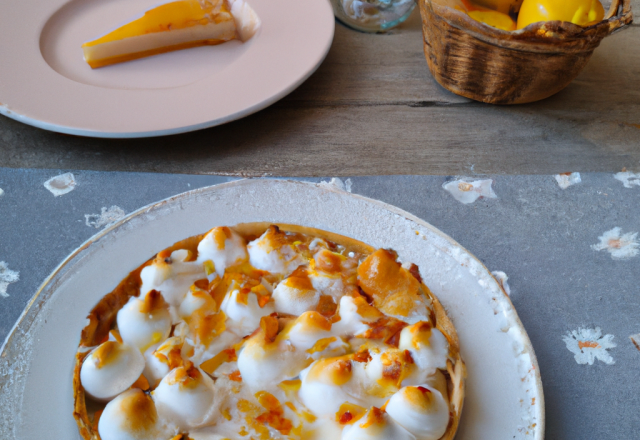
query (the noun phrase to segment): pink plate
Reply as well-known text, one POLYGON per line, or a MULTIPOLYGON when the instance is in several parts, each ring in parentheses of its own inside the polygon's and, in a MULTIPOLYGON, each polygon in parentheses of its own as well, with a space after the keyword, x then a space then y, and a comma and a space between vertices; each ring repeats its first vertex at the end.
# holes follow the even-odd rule
POLYGON ((235 41, 216 46, 199 47, 92 70, 83 60, 81 44, 157 4, 159 0, 0 0, 0 105, 0 113, 19 121, 45 129, 70 134, 99 137, 126 138, 168 135, 206 128, 241 118, 269 106, 295 89, 313 73, 324 59, 333 40, 334 20, 331 5, 327 0, 248 0, 262 20, 262 27, 256 36, 245 44, 235 41))

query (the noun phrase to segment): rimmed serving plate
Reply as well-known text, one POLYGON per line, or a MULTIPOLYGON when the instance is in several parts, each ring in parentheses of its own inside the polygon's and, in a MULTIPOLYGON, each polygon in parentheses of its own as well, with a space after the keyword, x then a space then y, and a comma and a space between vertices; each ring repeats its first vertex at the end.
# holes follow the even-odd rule
POLYGON ((544 439, 544 403, 541 380, 535 355, 528 337, 508 297, 486 268, 464 248, 443 233, 416 217, 395 207, 330 187, 298 182, 274 180, 242 180, 187 192, 141 209, 93 237, 66 259, 43 284, 5 342, 0 359, 0 438, 7 440, 55 439, 79 439, 73 415, 72 373, 76 348, 89 310, 128 273, 157 252, 179 240, 204 232, 215 226, 261 221, 305 225, 345 235, 375 246, 396 249, 402 260, 418 263, 425 282, 441 300, 458 331, 462 355, 468 368, 467 391, 457 440, 500 439, 544 439))
POLYGON ((0 0, 0 110, 0 114, 48 130, 77 135, 117 138, 167 135, 211 127, 243 117, 269 106, 295 89, 315 71, 324 59, 333 40, 335 21, 330 3, 326 0, 248 0, 263 22, 257 36, 244 44, 237 41, 169 53, 93 70, 83 60, 81 45, 145 10, 167 0, 0 0))

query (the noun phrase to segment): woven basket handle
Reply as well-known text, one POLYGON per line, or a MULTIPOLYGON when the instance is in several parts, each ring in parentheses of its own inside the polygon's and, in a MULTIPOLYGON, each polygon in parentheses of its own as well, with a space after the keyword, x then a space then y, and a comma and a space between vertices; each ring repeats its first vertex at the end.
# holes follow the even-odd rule
POLYGON ((618 33, 617 32, 627 27, 632 23, 633 19, 631 8, 631 0, 614 0, 611 5, 604 21, 608 22, 608 34, 618 33), (620 9, 620 14, 617 13, 620 9))
POLYGON ((630 24, 632 19, 631 8, 631 0, 614 0, 611 5, 605 19, 610 19, 615 17, 619 18, 621 22, 625 22, 625 24, 630 24), (621 4, 622 6, 621 16, 617 16, 619 8, 620 9, 621 4))

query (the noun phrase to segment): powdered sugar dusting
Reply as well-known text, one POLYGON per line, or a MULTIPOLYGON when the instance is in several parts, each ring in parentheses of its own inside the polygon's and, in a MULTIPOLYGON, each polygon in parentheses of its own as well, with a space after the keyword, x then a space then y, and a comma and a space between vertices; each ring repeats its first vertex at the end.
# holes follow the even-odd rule
POLYGON ((54 177, 48 180, 44 184, 45 188, 49 190, 54 196, 58 197, 68 193, 74 190, 76 186, 75 176, 71 173, 66 173, 54 177))
POLYGON ((112 206, 109 208, 103 207, 100 214, 85 214, 85 222, 87 226, 93 227, 97 229, 108 226, 122 219, 126 215, 124 210, 117 206, 112 206))

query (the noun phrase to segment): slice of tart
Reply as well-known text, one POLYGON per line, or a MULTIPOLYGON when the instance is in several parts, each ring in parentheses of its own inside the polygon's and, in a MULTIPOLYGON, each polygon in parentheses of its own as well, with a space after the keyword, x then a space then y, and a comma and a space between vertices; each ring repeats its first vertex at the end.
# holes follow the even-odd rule
POLYGON ((245 41, 251 38, 260 26, 260 20, 252 9, 242 0, 180 0, 162 4, 145 12, 140 16, 98 38, 83 44, 84 59, 93 68, 97 68, 172 51, 206 45, 216 45, 235 39, 245 41))

